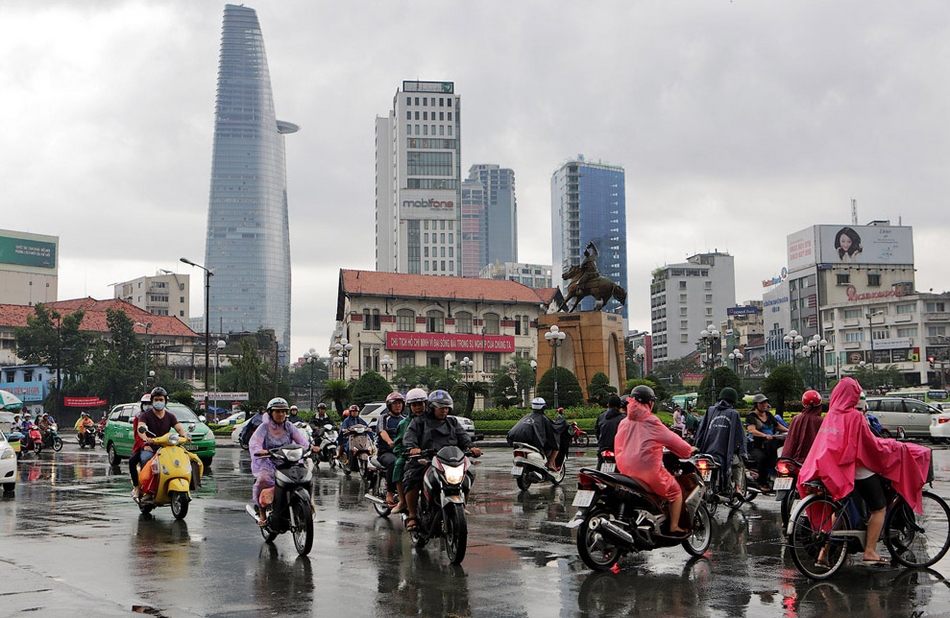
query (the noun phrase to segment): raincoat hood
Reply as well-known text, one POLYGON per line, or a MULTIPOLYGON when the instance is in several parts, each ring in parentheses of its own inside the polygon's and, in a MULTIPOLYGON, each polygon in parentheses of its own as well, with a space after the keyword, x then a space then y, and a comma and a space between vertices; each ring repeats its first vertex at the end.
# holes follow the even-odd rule
POLYGON ((829 414, 836 414, 859 413, 856 407, 861 395, 862 389, 859 383, 853 377, 844 377, 834 388, 831 395, 829 405, 829 414))
POLYGON ((651 410, 649 406, 645 404, 632 399, 628 402, 626 418, 631 421, 642 421, 651 416, 651 410))

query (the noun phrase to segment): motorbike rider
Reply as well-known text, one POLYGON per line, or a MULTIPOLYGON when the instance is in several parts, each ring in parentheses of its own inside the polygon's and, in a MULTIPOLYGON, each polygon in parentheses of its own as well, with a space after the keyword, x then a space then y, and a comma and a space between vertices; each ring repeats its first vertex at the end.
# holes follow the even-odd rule
POLYGON ((402 420, 407 417, 404 413, 405 403, 405 397, 397 391, 387 396, 385 403, 388 413, 380 416, 377 425, 377 460, 384 467, 387 487, 386 502, 391 507, 395 507, 397 503, 394 500, 395 485, 392 476, 393 469, 396 459, 393 448, 397 431, 402 420))
POLYGON ((752 440, 750 455, 757 463, 758 477, 760 489, 763 493, 770 493, 769 473, 777 461, 778 457, 778 451, 784 439, 784 435, 789 430, 776 420, 770 411, 769 398, 760 392, 752 397, 753 408, 746 418, 746 429, 752 440))
MULTIPOLYGON (((727 486, 727 478, 741 474, 738 466, 734 472, 733 459, 737 454, 743 457, 747 457, 747 444, 742 422, 734 406, 738 399, 737 391, 730 387, 724 387, 719 394, 719 401, 708 409, 701 421, 695 435, 695 442, 698 452, 711 454, 716 458, 722 472, 719 476, 719 492, 724 492, 727 486)), ((732 486, 741 485, 742 478, 733 478, 732 486)))
POLYGON ((669 522, 669 534, 676 535, 687 533, 688 529, 680 526, 683 503, 682 489, 676 479, 663 465, 663 451, 664 447, 680 458, 689 457, 694 448, 665 425, 652 412, 656 399, 654 391, 646 385, 638 385, 632 390, 625 418, 619 423, 615 440, 617 469, 621 473, 634 479, 668 502, 669 522))
MULTIPOLYGON (((887 562, 875 551, 885 519, 886 503, 880 477, 890 479, 894 490, 903 497, 915 512, 920 512, 922 505, 922 487, 929 480, 931 468, 931 450, 920 445, 875 437, 857 406, 862 390, 860 384, 853 377, 843 377, 831 392, 828 412, 799 474, 798 487, 800 495, 805 496, 803 484, 814 479, 820 479, 834 500, 841 500, 855 489, 860 494, 870 513, 867 524, 863 561, 869 565, 887 562)), ((827 563, 827 545, 819 553, 817 564, 827 563)))
POLYGON ((95 446, 95 437, 93 433, 95 424, 88 412, 83 411, 75 426, 80 435, 80 447, 84 449, 87 444, 93 447, 95 446))
POLYGON ((317 405, 317 409, 315 413, 311 418, 309 422, 312 429, 316 432, 321 429, 327 424, 334 425, 333 420, 327 415, 327 405, 321 402, 317 405))
POLYGON ((783 447, 782 456, 792 459, 798 462, 803 462, 807 456, 817 435, 822 422, 822 396, 815 390, 808 390, 802 396, 802 412, 793 418, 783 447))
MULTIPOLYGON (((150 393, 150 406, 141 412, 134 423, 135 435, 132 454, 129 459, 129 470, 133 485, 133 498, 149 499, 150 493, 143 496, 139 485, 138 464, 145 465, 154 455, 157 449, 154 445, 154 438, 166 435, 173 429, 178 433, 183 442, 188 442, 188 437, 183 427, 175 415, 166 409, 167 403, 167 391, 158 385, 150 393)), ((145 407, 144 398, 140 403, 140 407, 145 407)))
POLYGON ((290 411, 287 417, 287 421, 294 423, 302 422, 303 420, 299 415, 298 407, 295 405, 290 406, 290 411))
MULTIPOLYGON (((338 450, 338 457, 344 464, 344 471, 349 470, 348 466, 350 453, 350 438, 347 431, 354 426, 360 424, 369 427, 366 421, 359 417, 360 411, 359 406, 354 404, 350 406, 348 413, 341 424, 338 440, 339 447, 338 450)), ((372 432, 370 432, 370 439, 372 439, 372 432)))
POLYGON ((318 446, 312 446, 305 433, 288 420, 288 412, 292 409, 284 398, 276 397, 269 401, 261 423, 250 438, 248 451, 253 454, 251 462, 251 470, 255 477, 252 493, 253 506, 258 518, 258 524, 262 526, 266 523, 263 517, 260 500, 261 491, 275 486, 276 464, 267 456, 270 450, 294 443, 312 450, 317 450, 318 446))
MULTIPOLYGON (((472 439, 455 418, 447 418, 454 405, 453 399, 448 392, 440 389, 432 392, 428 398, 429 408, 423 416, 413 418, 404 436, 403 445, 410 456, 419 455, 424 449, 437 451, 446 446, 455 446, 464 451, 470 450, 474 457, 481 456, 481 450, 472 446, 472 439)), ((426 466, 417 459, 408 459, 403 479, 406 496, 408 515, 405 528, 410 531, 416 529, 419 524, 417 513, 419 494, 426 466)))
POLYGON ((624 412, 621 409, 623 404, 621 398, 614 393, 608 399, 607 407, 599 416, 596 422, 595 429, 595 434, 597 439, 598 451, 597 455, 599 464, 602 460, 604 451, 613 451, 614 447, 617 428, 619 424, 625 416, 624 412))
POLYGON ((249 444, 250 439, 263 420, 263 416, 264 408, 259 408, 251 418, 247 422, 241 432, 240 441, 244 444, 249 444))
POLYGON ((424 389, 418 387, 409 390, 406 395, 406 403, 411 413, 402 419, 398 425, 393 443, 393 452, 396 457, 393 467, 392 478, 396 487, 398 498, 398 502, 391 512, 394 514, 404 512, 406 508, 406 498, 402 479, 406 460, 406 450, 403 443, 406 432, 413 418, 422 416, 426 410, 428 403, 428 395, 424 389))
POLYGON ((531 401, 531 412, 518 421, 507 434, 507 441, 510 447, 516 442, 524 443, 532 446, 545 454, 548 459, 547 466, 551 469, 557 469, 557 460, 559 445, 559 437, 552 422, 545 414, 546 401, 540 396, 531 401))

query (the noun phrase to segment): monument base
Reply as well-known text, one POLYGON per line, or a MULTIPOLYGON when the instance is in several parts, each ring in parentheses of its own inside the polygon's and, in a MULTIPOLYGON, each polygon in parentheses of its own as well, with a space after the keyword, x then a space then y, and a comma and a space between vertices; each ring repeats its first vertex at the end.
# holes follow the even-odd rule
POLYGON ((590 311, 586 312, 546 314, 538 317, 538 379, 553 366, 554 356, 553 349, 543 336, 552 325, 557 325, 560 331, 565 333, 566 337, 557 352, 558 366, 568 369, 576 376, 585 393, 594 375, 599 372, 606 374, 612 386, 622 393, 626 377, 625 338, 623 316, 616 314, 590 311))

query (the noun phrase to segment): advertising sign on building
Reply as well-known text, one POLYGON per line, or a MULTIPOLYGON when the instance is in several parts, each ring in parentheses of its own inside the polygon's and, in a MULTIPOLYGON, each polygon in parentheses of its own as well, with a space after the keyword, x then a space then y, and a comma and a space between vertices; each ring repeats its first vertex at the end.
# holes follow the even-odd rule
POLYGON ((56 244, 37 240, 0 236, 0 263, 24 266, 29 266, 52 269, 56 267, 56 244))
POLYGON ((8 382, 2 384, 3 389, 11 393, 25 403, 40 403, 46 398, 48 391, 46 382, 27 382, 19 381, 17 382, 8 382))
POLYGON ((801 231, 787 236, 788 266, 788 271, 793 272, 803 268, 815 265, 818 257, 815 234, 816 229, 814 226, 801 231))
POLYGON ((748 306, 743 306, 731 307, 727 308, 727 314, 732 317, 747 316, 753 316, 757 315, 758 311, 757 307, 753 305, 748 306))
POLYGON ((819 225, 820 263, 869 264, 890 264, 897 265, 914 264, 912 227, 903 226, 839 226, 819 225))
POLYGON ((515 340, 513 336, 459 334, 403 332, 391 331, 386 333, 387 339, 386 346, 387 350, 412 350, 502 353, 513 353, 515 349, 515 340))

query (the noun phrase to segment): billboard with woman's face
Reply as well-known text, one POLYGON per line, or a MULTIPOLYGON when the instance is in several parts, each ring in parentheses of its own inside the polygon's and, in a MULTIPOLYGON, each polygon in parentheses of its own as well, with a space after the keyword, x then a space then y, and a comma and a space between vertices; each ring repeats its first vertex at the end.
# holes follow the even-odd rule
POLYGON ((820 225, 819 229, 820 263, 891 264, 914 264, 912 227, 872 226, 840 226, 820 225))

